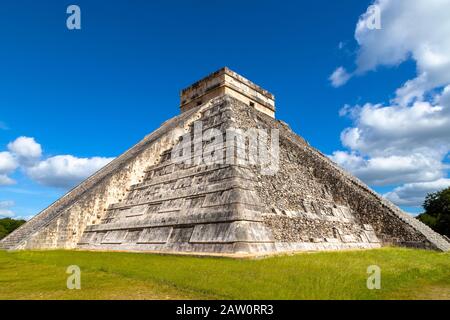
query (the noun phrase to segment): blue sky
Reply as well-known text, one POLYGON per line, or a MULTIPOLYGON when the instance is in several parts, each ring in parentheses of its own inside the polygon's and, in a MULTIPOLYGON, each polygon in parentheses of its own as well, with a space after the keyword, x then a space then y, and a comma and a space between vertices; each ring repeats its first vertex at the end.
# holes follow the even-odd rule
MULTIPOLYGON (((385 146, 390 160, 380 153, 378 141, 396 141, 398 134, 382 136, 382 130, 364 117, 391 110, 393 118, 419 120, 411 100, 402 106, 393 102, 407 81, 418 77, 426 66, 415 51, 418 46, 406 36, 403 56, 389 60, 385 52, 393 52, 392 48, 375 52, 376 65, 367 65, 363 49, 370 49, 373 34, 359 33, 362 39, 355 41, 355 29, 361 16, 373 1, 350 0, 332 1, 113 1, 11 1, 0 3, 0 36, 2 43, 0 54, 0 155, 4 156, 3 166, 0 158, 0 214, 28 218, 50 204, 96 167, 121 153, 155 129, 163 122, 179 113, 179 90, 222 66, 227 66, 274 93, 277 99, 277 117, 289 123, 294 130, 317 148, 359 176, 382 194, 391 193, 390 198, 410 212, 418 212, 417 202, 407 198, 413 193, 431 191, 448 183, 448 160, 447 131, 433 134, 433 141, 444 150, 430 159, 420 156, 420 145, 409 154, 398 144, 385 146), (81 30, 68 30, 66 26, 66 7, 76 3, 81 9, 81 30), (412 165, 419 160, 432 172, 422 178, 401 166, 413 156, 412 165), (329 81, 329 77, 341 65, 349 81, 338 86, 329 81), (356 128, 362 133, 359 141, 340 139, 345 128, 356 128), (393 160, 406 177, 387 181, 393 170, 384 170, 393 160), (60 171, 72 165, 70 174, 60 171), (30 155, 34 163, 26 165, 30 155), (360 146, 365 142, 374 148, 360 146)), ((389 4, 389 0, 381 0, 382 11, 387 17, 386 24, 375 37, 389 37, 390 17, 401 9, 389 4)), ((424 91, 444 96, 445 80, 424 91)), ((428 102, 433 98, 416 97, 415 101, 428 102)), ((447 48, 436 48, 435 53, 446 53, 447 48)), ((429 145, 428 140, 423 140, 423 146, 429 145)))

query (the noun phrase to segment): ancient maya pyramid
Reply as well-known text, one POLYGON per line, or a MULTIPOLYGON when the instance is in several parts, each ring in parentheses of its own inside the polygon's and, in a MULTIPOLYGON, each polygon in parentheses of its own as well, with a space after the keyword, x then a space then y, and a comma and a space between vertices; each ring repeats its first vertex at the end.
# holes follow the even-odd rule
MULTIPOLYGON (((7 249, 39 249, 74 248, 94 250, 114 250, 183 253, 196 253, 240 255, 266 254, 291 251, 375 248, 385 245, 395 245, 434 249, 446 251, 450 249, 450 242, 378 195, 357 179, 343 170, 297 135, 285 123, 275 119, 274 96, 227 68, 223 68, 181 92, 181 115, 162 123, 161 127, 36 216, 1 242, 1 247, 7 249), (262 172, 274 163, 244 164, 239 162, 213 163, 173 161, 174 154, 192 160, 197 153, 225 154, 226 148, 214 139, 208 140, 207 131, 213 128, 225 132, 232 127, 247 132, 255 128, 267 131, 268 141, 278 143, 278 161, 273 175, 262 172), (193 155, 187 152, 191 147, 178 150, 181 142, 198 139, 193 155), (269 132, 278 132, 278 138, 269 132)), ((249 151, 254 145, 248 141, 243 148, 249 151)), ((238 158, 238 144, 235 151, 234 161, 238 158)))

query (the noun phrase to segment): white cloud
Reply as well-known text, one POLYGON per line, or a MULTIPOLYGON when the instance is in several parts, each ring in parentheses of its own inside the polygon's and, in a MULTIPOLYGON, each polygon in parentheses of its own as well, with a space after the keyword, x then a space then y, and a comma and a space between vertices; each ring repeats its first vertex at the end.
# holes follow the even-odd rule
POLYGON ((415 60, 417 74, 396 90, 396 96, 388 105, 369 103, 362 106, 346 106, 340 111, 340 115, 350 117, 353 121, 353 126, 344 130, 341 135, 342 144, 350 151, 336 151, 330 158, 354 173, 369 184, 398 186, 391 192, 386 194, 389 199, 400 205, 417 205, 421 203, 426 193, 435 191, 446 186, 449 166, 443 162, 450 150, 450 18, 450 0, 377 0, 373 3, 379 7, 381 15, 381 30, 367 28, 367 21, 372 18, 369 13, 371 9, 361 16, 355 31, 355 38, 359 45, 354 74, 361 75, 380 66, 396 66, 409 59, 415 60))
POLYGON ((378 0, 373 3, 379 6, 381 12, 382 30, 371 30, 365 26, 369 15, 362 15, 355 31, 355 37, 359 45, 359 49, 357 61, 357 74, 376 69, 379 65, 397 65, 410 58, 416 61, 417 67, 417 77, 408 81, 397 91, 396 101, 403 104, 411 101, 415 98, 422 98, 425 92, 434 88, 447 85, 450 81, 450 21, 449 17, 450 7, 450 0, 378 0))
POLYGON ((0 185, 9 185, 16 182, 8 176, 20 167, 26 175, 33 180, 41 184, 52 187, 68 189, 73 187, 94 173, 112 160, 113 158, 94 157, 90 158, 80 158, 70 155, 62 155, 51 157, 46 159, 42 159, 42 148, 40 144, 36 142, 34 138, 28 137, 20 137, 8 144, 9 151, 0 152, 0 185))
POLYGON ((26 137, 23 136, 18 138, 14 141, 8 144, 8 148, 19 160, 19 162, 26 166, 31 165, 38 161, 42 155, 42 150, 41 145, 36 142, 34 138, 26 137))
POLYGON ((16 183, 16 181, 4 174, 0 174, 0 186, 7 185, 12 185, 16 183))
POLYGON ((329 79, 333 87, 339 87, 347 83, 351 76, 352 75, 348 74, 344 67, 339 67, 330 75, 329 79))
MULTIPOLYGON (((340 137, 345 147, 375 156, 401 154, 411 154, 411 152, 418 152, 442 158, 450 148, 450 105, 433 105, 428 102, 415 102, 412 106, 408 107, 396 105, 387 106, 368 104, 361 107, 357 106, 350 111, 346 106, 346 111, 351 113, 356 126, 345 129, 340 137)), ((446 96, 442 95, 437 98, 440 102, 446 96)))
POLYGON ((69 155, 58 156, 52 157, 38 163, 34 166, 27 168, 26 172, 29 177, 37 182, 47 186, 69 189, 82 181, 113 160, 113 158, 104 158, 100 157, 86 158, 79 158, 69 155))
POLYGON ((371 185, 380 186, 400 184, 409 182, 424 181, 433 181, 442 178, 444 166, 441 162, 437 160, 419 153, 405 156, 363 157, 354 152, 352 153, 341 151, 336 151, 330 158, 334 161, 366 182, 371 185))
POLYGON ((444 189, 450 186, 450 179, 440 179, 432 182, 410 183, 396 188, 392 191, 385 194, 384 197, 385 197, 395 203, 402 205, 414 207, 415 206, 422 206, 425 196, 429 193, 444 189))
POLYGON ((8 152, 0 152, 0 174, 10 173, 11 172, 15 170, 18 166, 18 165, 12 154, 8 152))
POLYGON ((38 162, 42 154, 42 149, 40 145, 33 138, 25 137, 19 137, 14 141, 9 143, 7 147, 9 151, 0 152, 0 185, 10 185, 16 183, 9 175, 13 173, 15 170, 21 166, 28 166, 38 162))
POLYGON ((15 215, 14 213, 10 208, 16 204, 12 201, 0 201, 0 217, 11 217, 15 215))
POLYGON ((14 184, 14 180, 7 176, 18 168, 18 164, 16 160, 10 152, 0 152, 0 186, 3 185, 7 185, 14 184))
POLYGON ((417 204, 422 201, 427 191, 432 192, 442 185, 442 181, 446 178, 449 167, 444 161, 448 155, 450 148, 450 106, 448 99, 449 86, 443 94, 436 97, 437 104, 416 101, 413 105, 408 107, 396 105, 387 106, 368 104, 351 108, 345 107, 340 114, 350 115, 354 122, 354 126, 344 130, 341 135, 342 144, 351 151, 337 151, 330 157, 336 162, 359 177, 368 184, 375 185, 405 185, 396 189, 388 198, 399 205, 417 204), (420 194, 414 191, 421 189, 420 194))

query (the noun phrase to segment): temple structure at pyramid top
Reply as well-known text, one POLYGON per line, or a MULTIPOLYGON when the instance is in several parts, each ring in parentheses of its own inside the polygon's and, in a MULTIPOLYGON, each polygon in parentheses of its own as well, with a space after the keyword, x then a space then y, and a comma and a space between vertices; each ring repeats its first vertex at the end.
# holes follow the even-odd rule
POLYGON ((227 95, 233 97, 249 106, 274 118, 275 116, 275 98, 273 94, 263 89, 249 80, 226 67, 224 67, 181 91, 181 103, 180 105, 181 113, 199 106, 212 99, 223 95, 227 95))
POLYGON ((450 247, 449 241, 372 190, 361 181, 344 170, 290 129, 286 123, 275 119, 275 99, 272 94, 227 68, 223 68, 181 91, 181 114, 165 122, 156 130, 37 215, 21 227, 0 241, 0 248, 12 250, 33 249, 77 249, 227 255, 238 257, 300 251, 323 250, 368 249, 390 245, 448 251, 450 247))

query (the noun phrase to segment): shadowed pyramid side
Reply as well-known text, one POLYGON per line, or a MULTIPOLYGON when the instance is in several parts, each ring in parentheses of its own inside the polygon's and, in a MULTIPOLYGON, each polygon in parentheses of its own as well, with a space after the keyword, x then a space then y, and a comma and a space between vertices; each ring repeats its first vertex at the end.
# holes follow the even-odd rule
POLYGON ((278 129, 280 138, 279 170, 273 175, 258 175, 257 194, 267 208, 271 208, 271 214, 266 215, 265 222, 271 230, 278 248, 282 250, 322 249, 332 248, 339 249, 353 247, 369 248, 379 245, 394 245, 442 250, 446 251, 450 250, 450 243, 442 236, 377 194, 359 180, 342 169, 296 134, 285 124, 245 106, 242 102, 236 101, 234 116, 237 120, 237 126, 242 129, 260 127, 269 130, 278 129))

